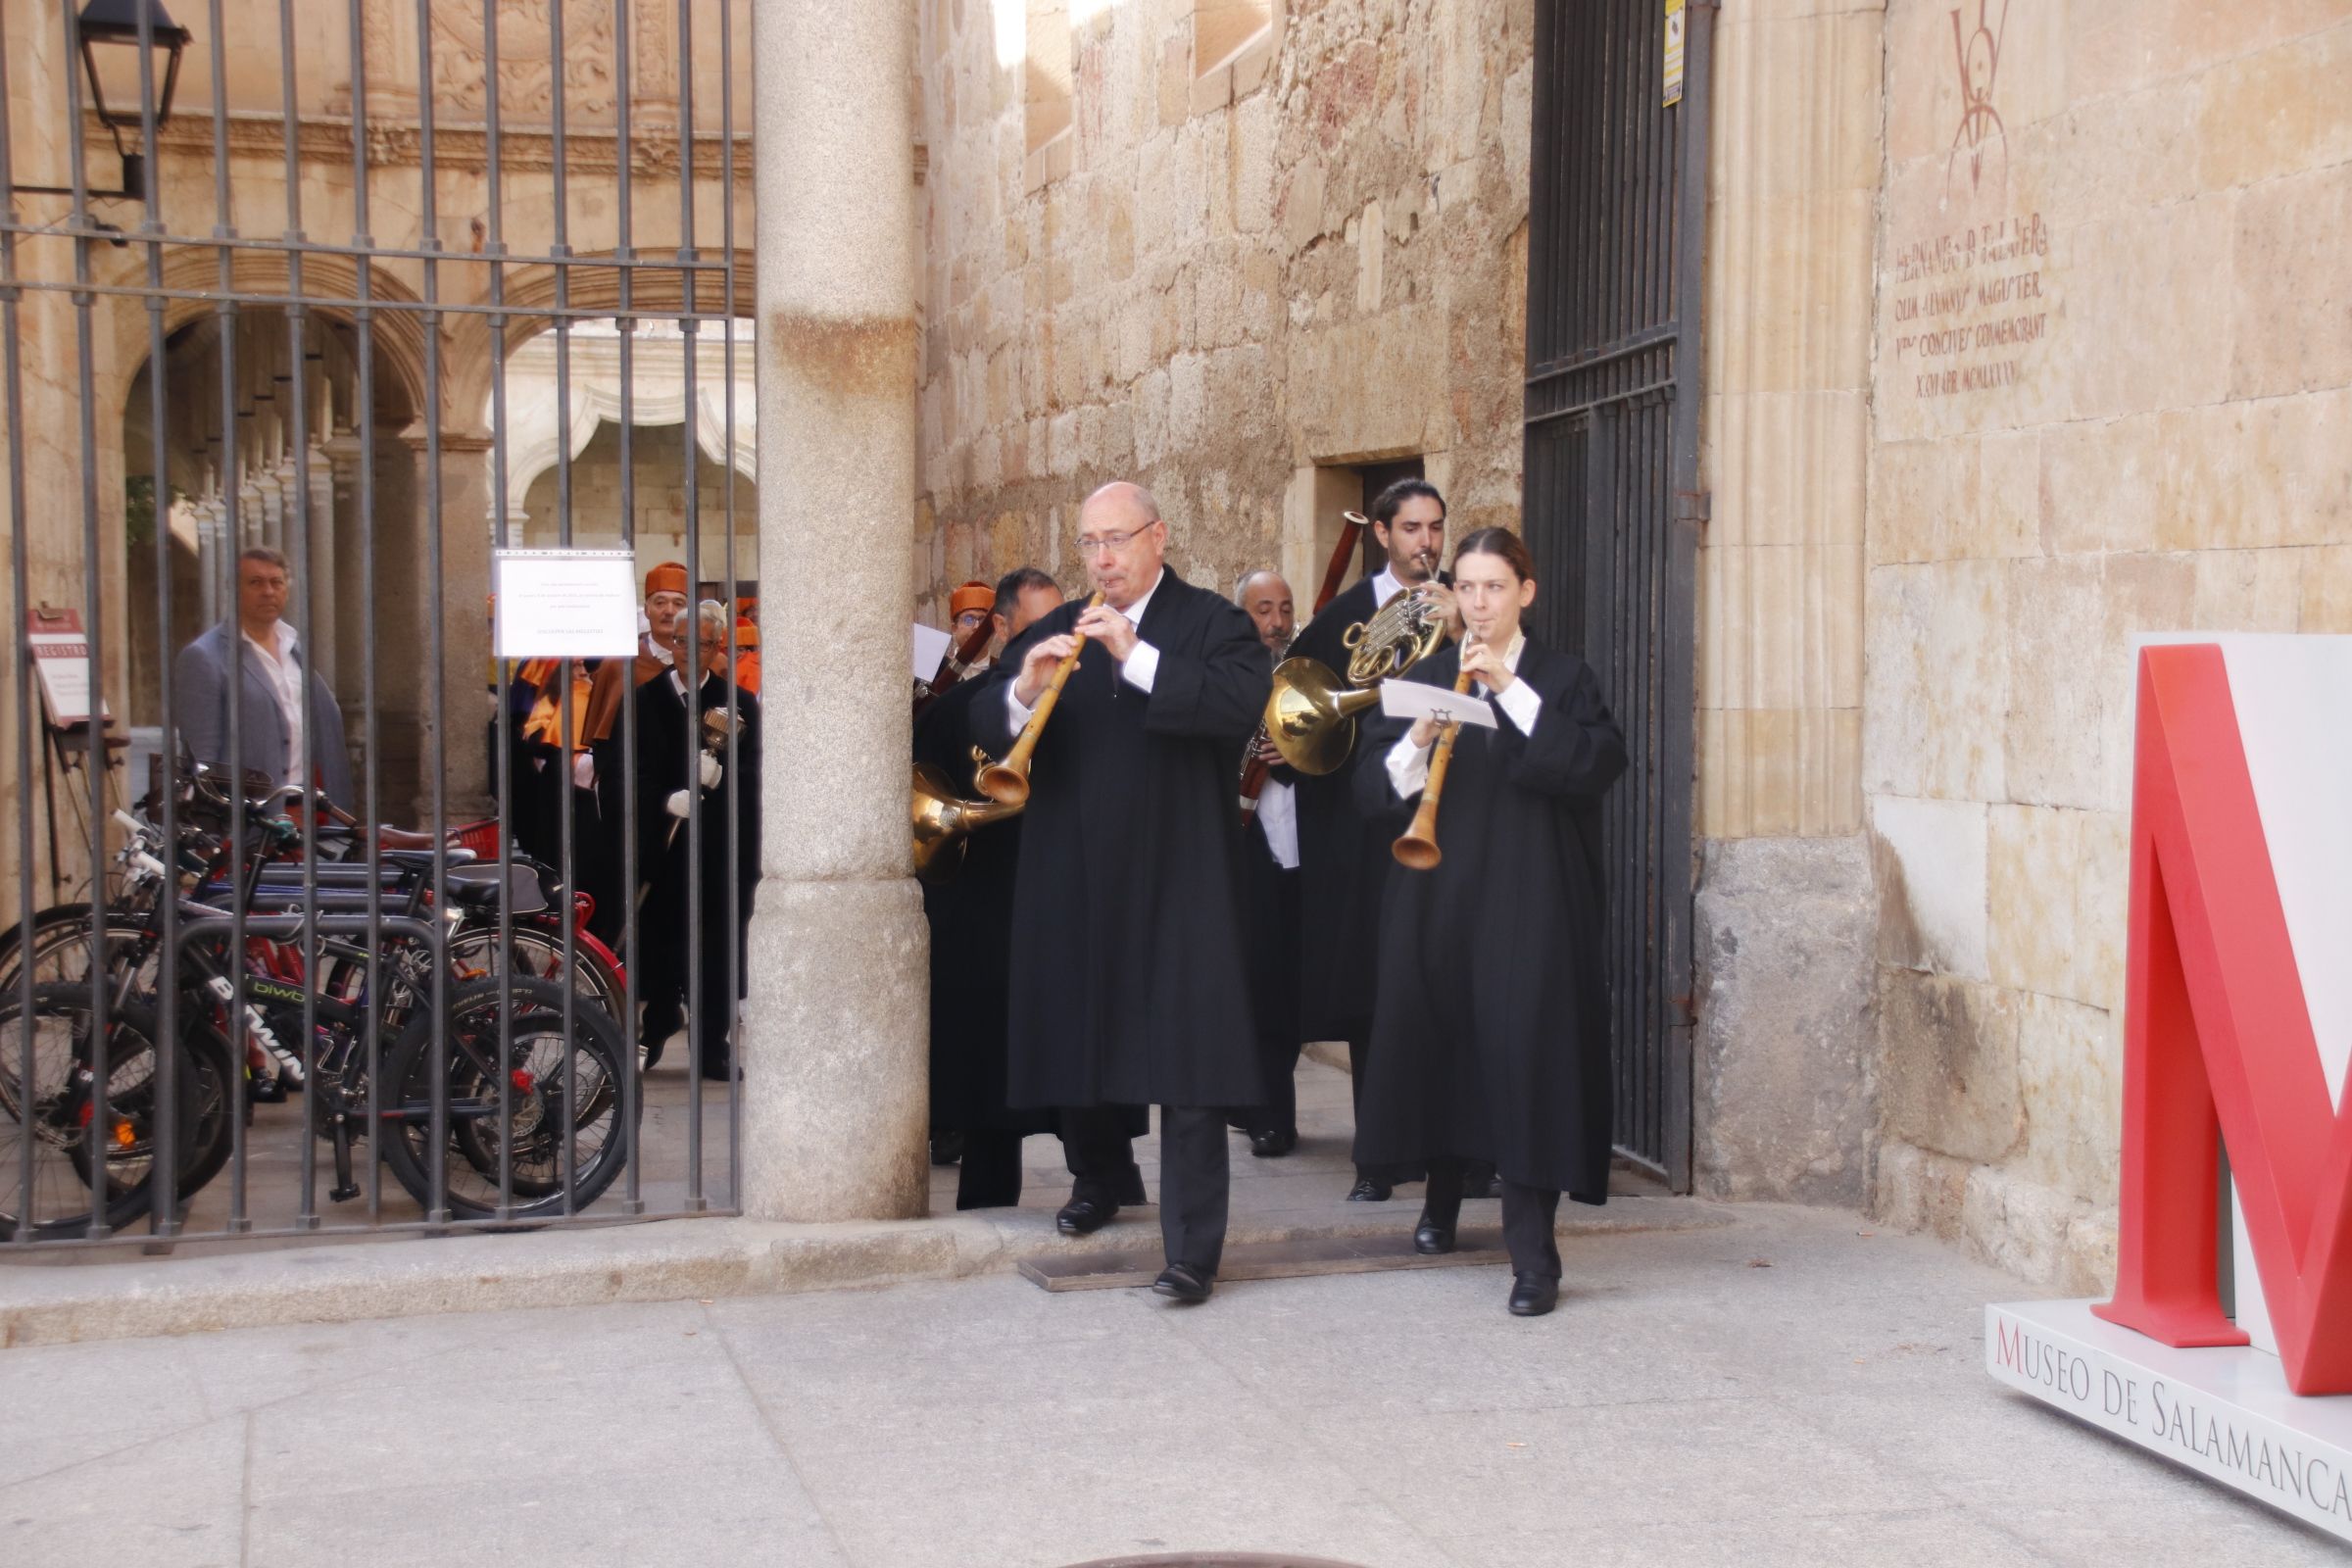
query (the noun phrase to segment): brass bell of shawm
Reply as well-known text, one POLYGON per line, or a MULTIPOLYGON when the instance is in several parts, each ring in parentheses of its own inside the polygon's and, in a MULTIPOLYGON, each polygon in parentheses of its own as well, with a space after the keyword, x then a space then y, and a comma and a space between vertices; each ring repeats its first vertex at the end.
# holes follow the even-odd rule
POLYGON ((949 777, 930 763, 914 763, 912 772, 911 822, 915 870, 919 877, 944 877, 959 864, 966 836, 978 827, 1018 814, 1023 807, 958 798, 949 777))
POLYGON ((1309 657, 1288 659, 1274 670, 1272 691, 1264 711, 1266 733, 1287 763, 1301 773, 1320 776, 1332 772, 1346 760, 1353 745, 1356 714, 1379 702, 1379 689, 1349 690, 1329 667, 1309 657))

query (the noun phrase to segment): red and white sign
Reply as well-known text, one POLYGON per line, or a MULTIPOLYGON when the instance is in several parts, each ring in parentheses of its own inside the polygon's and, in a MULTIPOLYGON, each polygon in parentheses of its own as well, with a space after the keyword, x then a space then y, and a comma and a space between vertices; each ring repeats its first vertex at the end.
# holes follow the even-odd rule
POLYGON ((2352 638, 2245 636, 2150 645, 2141 651, 2137 681, 2125 1032, 2126 1052, 2117 1288, 2111 1301, 1989 1308, 1987 1368, 2008 1383, 2352 1539, 2352 1126, 2339 1107, 2352 1049, 2352 638), (2231 1180, 2232 1305, 2222 1299, 2222 1152, 2226 1144, 2231 1180), (2173 1418, 2151 1415, 2136 1401, 2170 1389, 2173 1418), (2082 1358, 2069 1378, 2043 1379, 2050 1356, 2082 1358), (2096 1402, 2069 1385, 2096 1380, 2096 1402), (2122 1406, 2103 1410, 2111 1387, 2122 1406))
POLYGON ((89 722, 91 709, 88 641, 77 611, 48 611, 36 609, 26 614, 27 641, 38 676, 45 709, 51 725, 61 728, 89 722))

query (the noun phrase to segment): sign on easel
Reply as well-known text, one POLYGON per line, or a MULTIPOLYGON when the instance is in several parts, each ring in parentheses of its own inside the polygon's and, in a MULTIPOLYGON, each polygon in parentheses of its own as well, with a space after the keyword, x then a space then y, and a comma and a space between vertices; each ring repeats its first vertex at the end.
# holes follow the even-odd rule
POLYGON ((26 612, 27 642, 33 659, 48 721, 53 728, 62 729, 87 724, 91 716, 91 686, 87 638, 77 611, 37 609, 26 612))

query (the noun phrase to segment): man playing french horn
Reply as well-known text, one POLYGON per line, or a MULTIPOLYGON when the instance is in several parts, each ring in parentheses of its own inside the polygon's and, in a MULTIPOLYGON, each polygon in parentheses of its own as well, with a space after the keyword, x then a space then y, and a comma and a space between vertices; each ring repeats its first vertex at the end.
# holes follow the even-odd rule
MULTIPOLYGON (((1352 756, 1332 773, 1299 777, 1296 794, 1300 886, 1300 1038, 1346 1041, 1350 1054, 1351 1090, 1359 1101, 1367 1071, 1373 1017, 1379 910, 1391 865, 1394 825, 1366 820, 1351 781, 1361 757, 1352 756)), ((1312 658, 1337 673, 1349 670, 1352 629, 1372 622, 1378 609, 1399 594, 1412 594, 1457 637, 1461 619, 1452 590, 1441 570, 1447 508, 1436 486, 1410 477, 1389 485, 1373 500, 1369 523, 1387 564, 1338 596, 1304 628, 1289 651, 1292 658, 1312 658)), ((1396 1181, 1418 1179, 1418 1171, 1359 1166, 1351 1200, 1387 1200, 1396 1181)))

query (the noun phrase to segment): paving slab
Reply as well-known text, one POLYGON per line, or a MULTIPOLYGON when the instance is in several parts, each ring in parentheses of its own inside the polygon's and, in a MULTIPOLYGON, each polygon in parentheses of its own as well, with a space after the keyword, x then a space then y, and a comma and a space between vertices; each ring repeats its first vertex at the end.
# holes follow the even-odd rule
POLYGON ((1049 1568, 1183 1551, 1257 1552, 1378 1568, 1489 1568, 1521 1563, 2082 1565, 2336 1564, 2335 1543, 2005 1391, 1982 1373, 1983 1302, 2019 1297, 2018 1282, 1919 1238, 1882 1236, 1848 1214, 1735 1206, 1711 1228, 1567 1236, 1562 1307, 1544 1320, 1507 1317, 1503 1265, 1228 1282, 1201 1307, 1175 1307, 1139 1289, 1046 1293, 1008 1271, 829 1291, 540 1308, 27 1348, 1 1354, 0 1562, 374 1567, 479 1558, 510 1568, 578 1564, 806 1564, 815 1568, 1049 1568))

